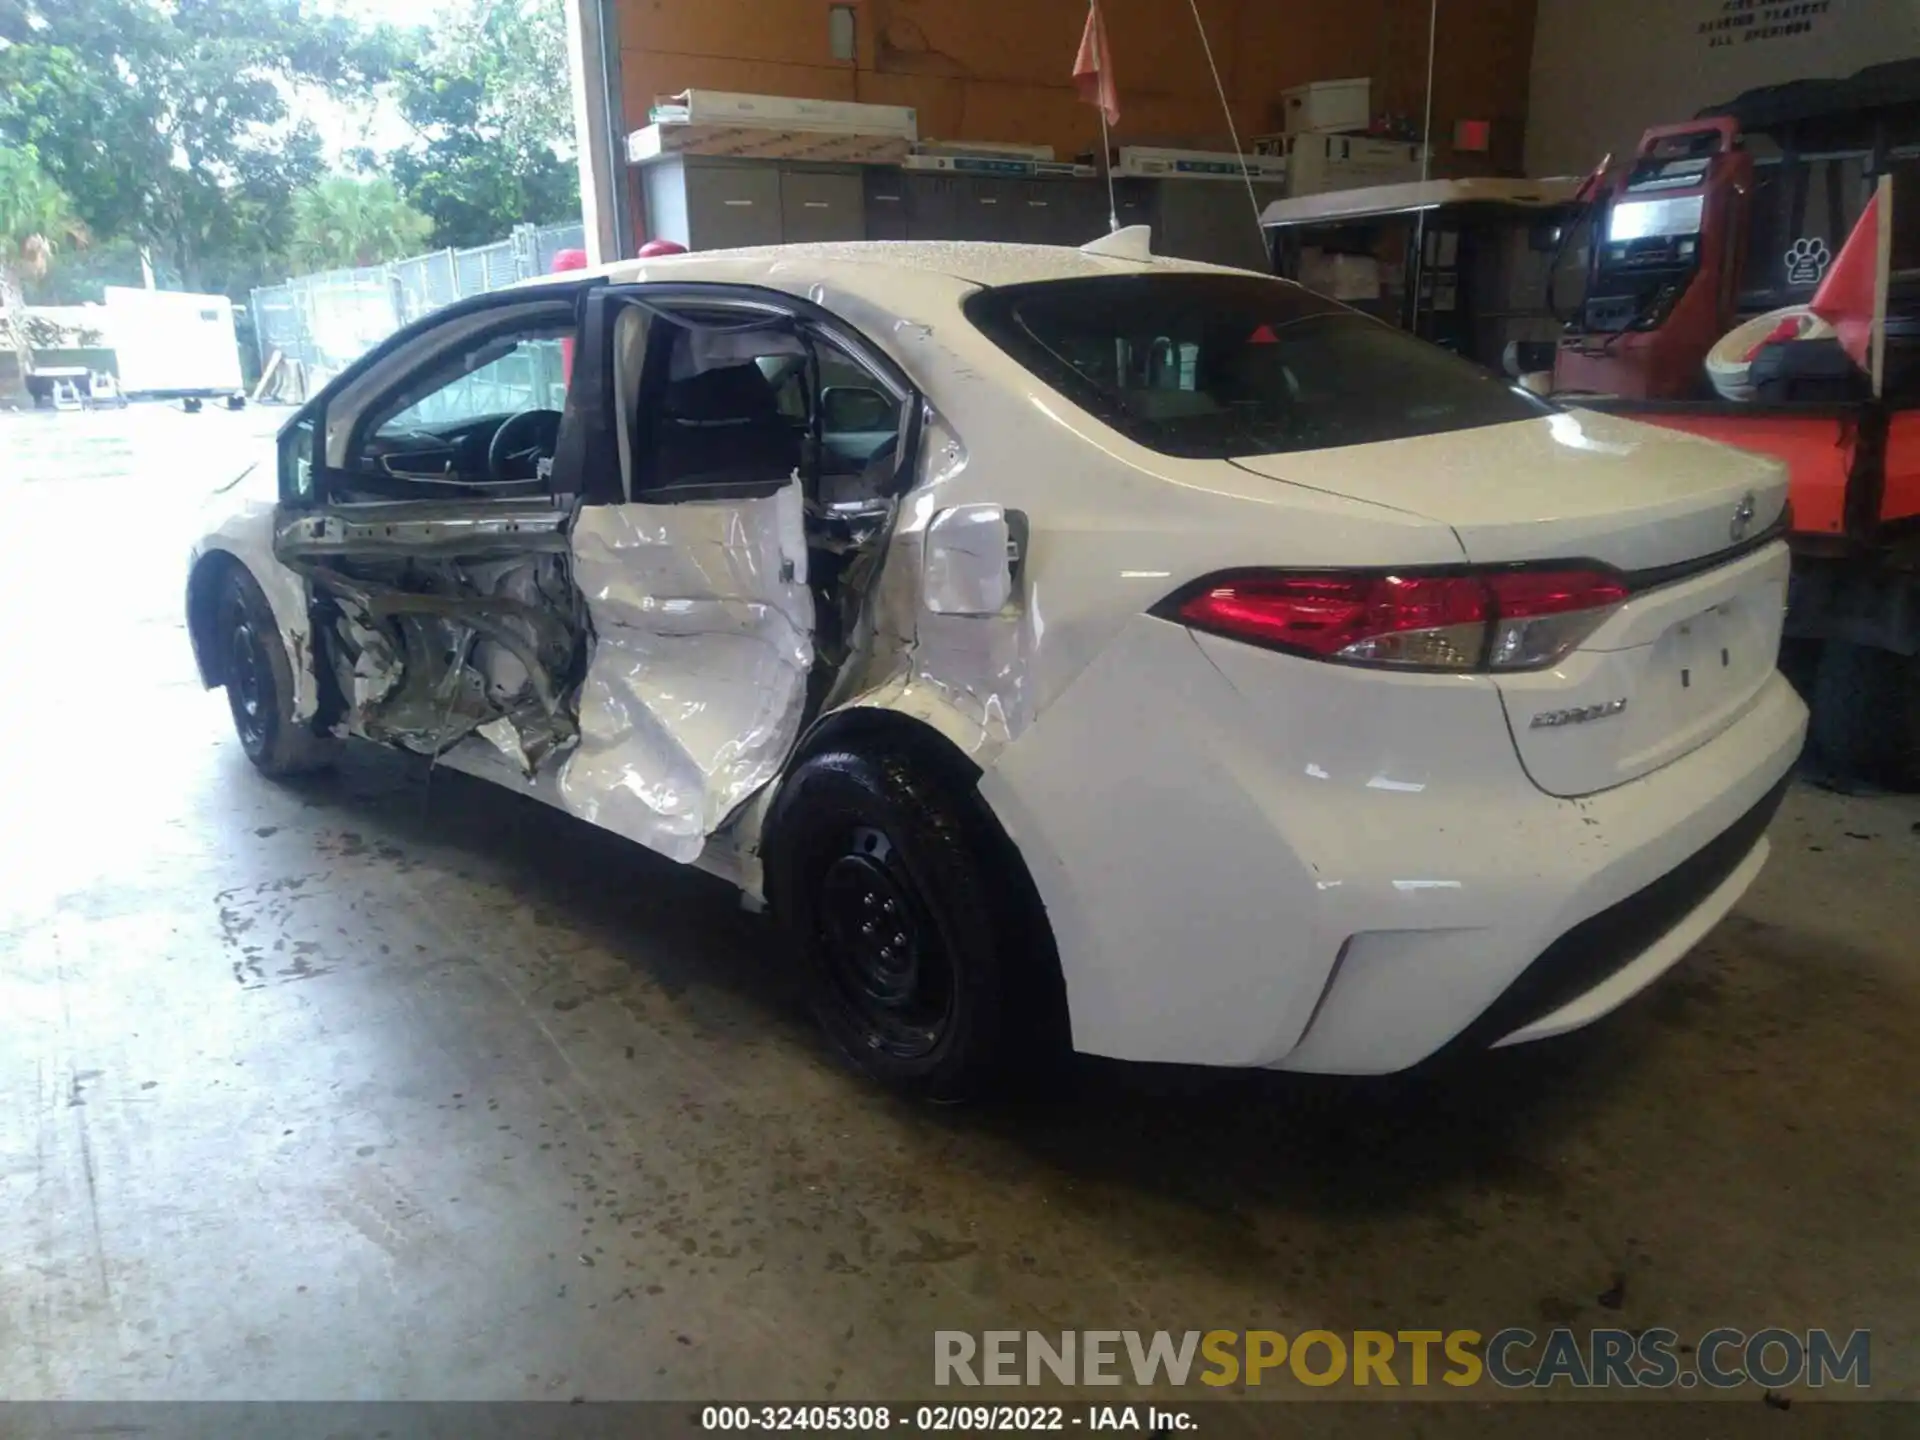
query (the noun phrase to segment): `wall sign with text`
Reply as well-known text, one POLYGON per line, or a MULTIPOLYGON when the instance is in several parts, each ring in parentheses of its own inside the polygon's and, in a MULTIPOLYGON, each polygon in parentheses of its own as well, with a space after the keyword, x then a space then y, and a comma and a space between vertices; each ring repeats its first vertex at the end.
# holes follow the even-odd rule
POLYGON ((1828 23, 1834 0, 1710 0, 1709 15, 1696 23, 1695 32, 1709 49, 1760 43, 1777 43, 1807 36, 1828 23))

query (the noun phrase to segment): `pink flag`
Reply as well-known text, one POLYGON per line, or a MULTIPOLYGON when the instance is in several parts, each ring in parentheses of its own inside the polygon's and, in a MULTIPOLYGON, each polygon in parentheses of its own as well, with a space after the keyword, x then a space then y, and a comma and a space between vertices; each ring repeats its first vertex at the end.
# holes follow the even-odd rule
POLYGON ((1101 109, 1108 125, 1117 124, 1120 118, 1117 88, 1104 18, 1098 0, 1090 0, 1089 11, 1074 67, 1073 76, 1080 99, 1101 109))
POLYGON ((1843 350, 1872 377, 1876 395, 1880 390, 1889 269, 1891 204, 1890 177, 1884 177, 1809 304, 1811 311, 1833 326, 1843 350))

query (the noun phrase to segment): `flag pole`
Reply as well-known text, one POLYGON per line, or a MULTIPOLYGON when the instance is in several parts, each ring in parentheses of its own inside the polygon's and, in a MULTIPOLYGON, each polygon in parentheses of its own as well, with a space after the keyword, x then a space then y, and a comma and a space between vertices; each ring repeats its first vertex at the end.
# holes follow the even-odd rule
POLYGON ((1117 204, 1113 172, 1113 153, 1110 139, 1106 108, 1102 105, 1097 107, 1100 115, 1102 140, 1102 167, 1105 174, 1109 203, 1110 234, 1119 231, 1117 216, 1117 204))
POLYGON ((1873 396, 1877 399, 1883 396, 1884 364, 1890 280, 1892 213, 1892 174, 1881 174, 1876 187, 1877 232, 1875 288, 1870 337, 1870 372, 1873 396))

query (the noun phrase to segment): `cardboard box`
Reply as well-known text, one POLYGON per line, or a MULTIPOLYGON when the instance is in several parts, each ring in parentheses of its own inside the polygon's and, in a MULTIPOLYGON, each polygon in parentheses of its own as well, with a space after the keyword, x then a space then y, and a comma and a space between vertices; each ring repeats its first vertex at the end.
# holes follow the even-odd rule
POLYGON ((1282 94, 1283 130, 1286 134, 1325 134, 1366 130, 1371 123, 1370 79, 1362 77, 1318 82, 1285 90, 1282 94))

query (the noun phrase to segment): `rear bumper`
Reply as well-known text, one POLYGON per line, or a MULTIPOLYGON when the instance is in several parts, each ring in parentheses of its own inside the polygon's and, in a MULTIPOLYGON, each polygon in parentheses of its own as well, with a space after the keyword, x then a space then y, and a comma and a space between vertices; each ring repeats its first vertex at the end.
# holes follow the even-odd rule
POLYGON ((1791 776, 1785 776, 1738 821, 1683 863, 1633 895, 1584 920, 1549 945, 1459 1038, 1464 1045, 1507 1045, 1563 1033, 1596 1020, 1645 987, 1676 962, 1723 917, 1756 878, 1769 852, 1766 832, 1785 795, 1791 776))
POLYGON ((1369 1074, 1410 1068, 1451 1043, 1485 1045, 1539 1037, 1594 1020, 1672 965, 1743 893, 1765 859, 1762 835, 1805 735, 1805 707, 1776 673, 1718 736, 1650 774, 1594 795, 1569 800, 1542 793, 1521 767, 1496 689, 1482 677, 1411 676, 1322 665, 1141 619, 983 775, 980 789, 1025 857, 1056 933, 1077 1049, 1124 1059, 1369 1074))

